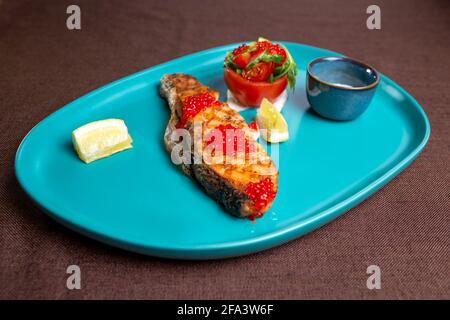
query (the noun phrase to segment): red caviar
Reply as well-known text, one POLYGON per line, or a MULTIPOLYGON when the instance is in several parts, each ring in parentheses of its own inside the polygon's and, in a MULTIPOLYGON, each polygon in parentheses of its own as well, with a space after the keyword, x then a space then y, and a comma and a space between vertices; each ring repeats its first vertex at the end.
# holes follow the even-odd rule
POLYGON ((258 41, 256 44, 256 53, 261 53, 265 50, 268 50, 268 54, 271 55, 277 55, 281 56, 282 59, 280 63, 276 64, 276 66, 280 66, 283 65, 287 58, 287 55, 285 50, 278 44, 274 44, 268 41, 258 41))
POLYGON ((276 194, 273 189, 274 189, 274 185, 270 178, 266 178, 260 181, 252 184, 252 182, 248 183, 245 189, 245 194, 252 200, 254 208, 256 212, 253 218, 261 215, 260 211, 270 203, 274 199, 276 194))
POLYGON ((271 48, 272 44, 271 42, 264 40, 262 41, 257 41, 255 45, 257 49, 257 52, 260 53, 267 49, 271 48))
POLYGON ((232 51, 232 55, 235 56, 239 55, 240 54, 244 51, 250 48, 248 45, 243 44, 239 46, 232 51))
POLYGON ((258 127, 256 122, 254 121, 253 121, 249 123, 248 126, 249 128, 255 131, 258 131, 258 127))
POLYGON ((208 145, 214 142, 217 136, 219 136, 215 130, 219 131, 222 138, 222 142, 218 142, 221 149, 224 154, 228 156, 235 156, 238 151, 245 151, 245 155, 253 151, 253 145, 250 144, 248 140, 244 135, 244 131, 230 124, 224 125, 219 125, 209 133, 206 137, 206 144, 208 145), (233 149, 230 150, 227 146, 233 146, 233 149))
POLYGON ((269 52, 269 54, 274 55, 278 55, 282 57, 282 59, 280 63, 276 64, 276 66, 280 66, 284 64, 287 58, 287 55, 285 50, 278 44, 274 44, 270 47, 269 52))
POLYGON ((215 97, 208 93, 202 93, 187 97, 183 102, 182 107, 182 113, 181 117, 179 121, 176 125, 176 128, 183 128, 186 124, 188 120, 196 115, 201 111, 208 107, 220 104, 220 102, 216 101, 215 97))

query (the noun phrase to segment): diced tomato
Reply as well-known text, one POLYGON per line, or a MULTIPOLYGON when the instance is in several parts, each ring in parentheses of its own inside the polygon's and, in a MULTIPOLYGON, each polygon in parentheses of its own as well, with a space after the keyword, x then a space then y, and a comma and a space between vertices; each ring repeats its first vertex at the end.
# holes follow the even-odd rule
POLYGON ((243 69, 247 66, 250 61, 252 56, 251 53, 247 52, 237 55, 233 60, 234 62, 239 68, 243 69))
POLYGON ((242 73, 242 77, 248 80, 253 81, 265 81, 269 78, 272 73, 274 69, 274 63, 270 62, 260 62, 255 65, 249 70, 247 70, 242 73))

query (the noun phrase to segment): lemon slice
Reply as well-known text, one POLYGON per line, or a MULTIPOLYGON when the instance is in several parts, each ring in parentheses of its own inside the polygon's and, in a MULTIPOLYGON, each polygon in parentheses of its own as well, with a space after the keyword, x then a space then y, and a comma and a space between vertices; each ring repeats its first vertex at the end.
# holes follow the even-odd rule
POLYGON ((123 120, 119 119, 106 119, 92 122, 75 129, 72 133, 72 139, 74 147, 80 159, 85 162, 89 163, 95 160, 106 157, 123 150, 132 148, 131 144, 132 140, 128 132, 128 130, 123 120))
POLYGON ((261 103, 260 107, 257 112, 256 120, 261 132, 261 137, 265 140, 272 143, 276 143, 286 141, 289 137, 288 126, 285 120, 282 115, 275 107, 271 102, 264 98, 261 103))
POLYGON ((271 41, 267 39, 262 37, 258 37, 258 41, 257 39, 258 42, 262 41, 266 41, 270 42, 271 41))

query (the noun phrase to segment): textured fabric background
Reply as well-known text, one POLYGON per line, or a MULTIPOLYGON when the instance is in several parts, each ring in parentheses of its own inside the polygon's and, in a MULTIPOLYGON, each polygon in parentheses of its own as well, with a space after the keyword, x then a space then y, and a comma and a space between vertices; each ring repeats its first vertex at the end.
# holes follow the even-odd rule
POLYGON ((37 1, 0 0, 0 298, 78 299, 101 298, 245 298, 256 299, 289 298, 398 298, 405 299, 428 298, 450 298, 450 217, 449 213, 450 107, 450 1, 377 1, 382 10, 382 30, 369 32, 365 25, 367 7, 373 1, 293 1, 168 1, 71 0, 37 1), (70 101, 113 80, 185 54, 228 43, 253 39, 260 35, 274 39, 293 41, 330 49, 368 62, 393 79, 413 95, 425 109, 431 123, 432 133, 426 149, 410 167, 369 199, 331 223, 312 233, 280 247, 249 256, 226 260, 198 262, 165 260, 133 254, 98 243, 66 229, 50 219, 34 206, 19 187, 13 172, 14 154, 21 140, 36 123, 70 101), (82 10, 82 31, 68 31, 65 25, 67 5, 78 3, 82 10), (78 264, 82 271, 82 290, 68 291, 65 286, 66 266, 78 264), (380 265, 382 272, 382 290, 366 290, 366 267, 372 264, 380 265))

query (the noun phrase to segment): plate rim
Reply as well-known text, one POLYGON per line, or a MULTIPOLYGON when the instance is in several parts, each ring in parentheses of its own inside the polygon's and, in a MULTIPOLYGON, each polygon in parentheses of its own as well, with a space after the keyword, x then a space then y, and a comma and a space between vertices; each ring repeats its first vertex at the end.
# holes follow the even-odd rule
MULTIPOLYGON (((367 198, 391 180, 411 163, 420 153, 428 142, 431 131, 430 124, 425 112, 412 95, 388 77, 381 73, 381 81, 399 90, 418 113, 424 125, 424 132, 420 143, 399 162, 386 172, 357 192, 309 218, 295 222, 290 225, 284 227, 253 238, 219 243, 182 246, 176 245, 168 247, 150 245, 145 242, 131 241, 117 234, 112 236, 105 230, 94 229, 82 224, 77 219, 68 219, 63 215, 57 213, 64 208, 56 207, 45 201, 41 201, 34 196, 33 187, 28 184, 27 179, 23 174, 25 169, 20 167, 22 153, 27 146, 30 137, 36 129, 44 125, 54 117, 68 110, 92 97, 121 84, 175 63, 180 63, 193 57, 208 55, 228 48, 232 48, 241 43, 232 43, 188 54, 153 66, 116 80, 93 90, 70 102, 51 113, 32 127, 22 140, 16 152, 14 163, 14 169, 15 175, 20 185, 27 195, 32 200, 52 218, 67 227, 87 236, 116 247, 144 254, 169 258, 186 259, 210 259, 223 258, 248 254, 280 245, 303 235, 331 221, 367 198)), ((289 46, 299 46, 317 49, 328 54, 341 56, 343 55, 326 49, 304 44, 282 41, 276 41, 289 46)))

